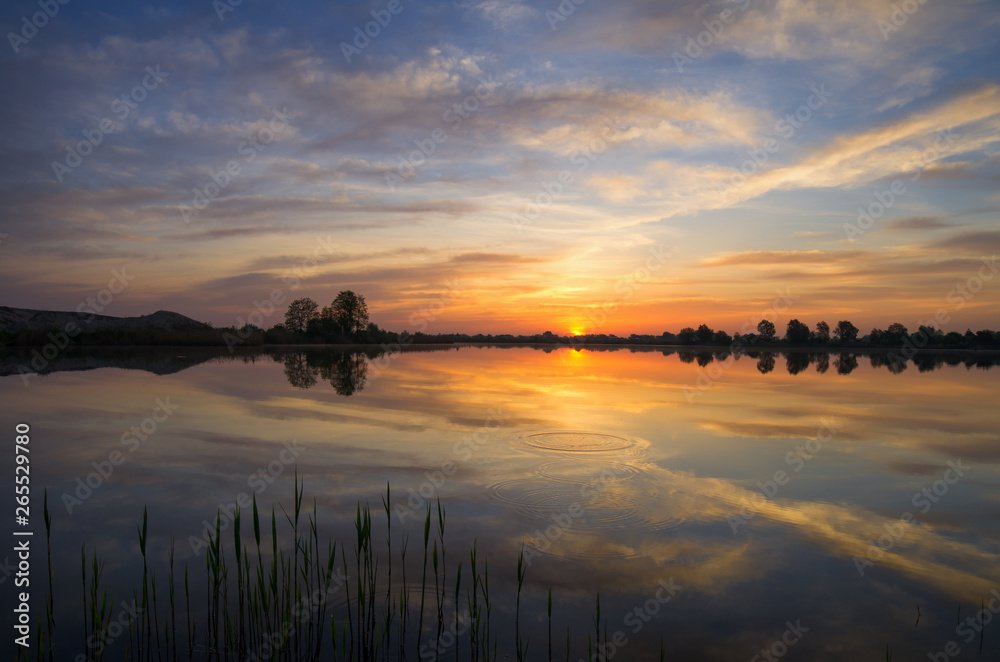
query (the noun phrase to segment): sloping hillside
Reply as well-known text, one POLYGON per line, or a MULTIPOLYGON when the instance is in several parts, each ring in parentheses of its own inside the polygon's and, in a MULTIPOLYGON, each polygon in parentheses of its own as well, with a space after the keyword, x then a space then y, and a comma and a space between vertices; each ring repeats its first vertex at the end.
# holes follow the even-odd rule
POLYGON ((77 329, 86 332, 111 329, 153 329, 167 331, 198 330, 211 328, 209 325, 170 311, 158 311, 152 314, 135 317, 117 317, 81 312, 53 311, 15 308, 0 306, 0 330, 12 333, 28 330, 64 329, 69 322, 75 324, 77 329))

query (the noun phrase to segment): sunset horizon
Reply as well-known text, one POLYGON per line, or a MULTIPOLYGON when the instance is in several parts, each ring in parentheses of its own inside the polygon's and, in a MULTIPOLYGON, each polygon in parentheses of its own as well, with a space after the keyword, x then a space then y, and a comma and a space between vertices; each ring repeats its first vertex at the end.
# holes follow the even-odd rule
POLYGON ((223 327, 245 318, 276 290, 287 300, 308 296, 324 304, 348 288, 368 298, 373 323, 399 332, 424 319, 427 333, 660 333, 703 324, 732 333, 785 297, 792 302, 776 323, 850 320, 863 331, 897 322, 913 328, 946 310, 945 332, 998 327, 998 137, 1000 118, 998 15, 980 2, 895 4, 876 0, 831 3, 709 2, 703 5, 489 2, 458 4, 408 2, 284 9, 279 27, 268 4, 191 2, 157 8, 115 7, 115 20, 70 2, 35 27, 36 3, 19 2, 4 13, 8 43, 0 75, 18 99, 3 110, 7 163, 0 180, 0 253, 8 289, 0 305, 73 311, 121 272, 132 276, 103 312, 123 317, 166 309, 223 327))

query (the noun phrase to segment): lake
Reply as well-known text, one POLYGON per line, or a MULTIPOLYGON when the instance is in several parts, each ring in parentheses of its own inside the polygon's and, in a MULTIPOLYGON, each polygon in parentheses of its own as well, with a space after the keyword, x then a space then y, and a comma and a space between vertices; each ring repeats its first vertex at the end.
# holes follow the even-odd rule
MULTIPOLYGON (((20 422, 31 426, 32 619, 44 618, 45 566, 41 488, 47 487, 51 517, 56 659, 123 659, 129 652, 133 604, 141 601, 144 569, 137 530, 148 508, 147 563, 159 591, 152 630, 169 639, 167 585, 171 539, 178 596, 185 561, 191 572, 190 610, 199 625, 193 657, 206 660, 208 539, 218 525, 226 554, 233 555, 231 504, 257 502, 263 526, 261 566, 270 568, 272 506, 281 547, 293 555, 285 512, 293 512, 295 471, 304 483, 300 535, 315 504, 320 549, 339 541, 333 587, 322 601, 324 655, 330 655, 329 621, 357 612, 357 504, 370 504, 375 583, 378 609, 396 610, 387 657, 398 658, 399 597, 408 603, 407 659, 469 659, 471 552, 475 544, 479 574, 487 561, 492 629, 500 659, 516 659, 517 638, 527 643, 527 660, 548 660, 550 588, 553 658, 575 660, 594 658, 598 635, 602 659, 639 660, 677 660, 870 659, 930 659, 1000 659, 1000 415, 996 361, 980 354, 922 355, 909 362, 892 362, 884 354, 762 353, 742 356, 672 348, 416 347, 393 354, 281 349, 242 354, 188 349, 93 352, 62 357, 49 374, 22 376, 8 366, 0 382, 9 440, 20 422), (84 632, 81 545, 103 563, 98 594, 106 589, 111 627, 100 644, 84 632), (428 506, 430 543, 443 539, 438 577, 446 588, 428 591, 422 625, 418 616, 428 506), (442 596, 443 632, 437 646, 437 599, 442 596), (406 583, 400 553, 407 536, 406 583), (518 558, 524 577, 518 606, 518 558), (464 572, 455 603, 458 563, 464 572)), ((241 509, 241 538, 254 562, 259 558, 247 507, 241 509)), ((238 571, 229 570, 227 596, 235 600, 238 571)), ((0 581, 11 586, 11 551, 0 581)), ((248 657, 268 660, 270 648, 248 657)))

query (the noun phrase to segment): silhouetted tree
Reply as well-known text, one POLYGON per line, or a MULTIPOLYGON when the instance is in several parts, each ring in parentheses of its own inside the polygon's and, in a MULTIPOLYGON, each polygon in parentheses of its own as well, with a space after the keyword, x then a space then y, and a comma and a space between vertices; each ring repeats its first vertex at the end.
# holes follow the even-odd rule
POLYGON ((309 322, 318 317, 318 304, 310 298, 306 297, 297 299, 291 302, 288 307, 285 314, 285 327, 292 332, 305 332, 309 322))
POLYGON ((960 347, 964 345, 964 339, 963 335, 957 332, 952 331, 947 334, 946 335, 943 340, 943 344, 952 347, 960 347))
POLYGON ((918 353, 914 355, 912 359, 917 368, 919 373, 931 372, 944 366, 945 362, 943 358, 930 354, 918 353))
POLYGON ((315 385, 317 381, 317 370, 308 365, 305 352, 288 354, 284 358, 284 371, 289 384, 296 388, 304 389, 308 389, 315 385))
POLYGON ((707 344, 711 342, 715 335, 713 330, 705 324, 701 324, 698 328, 696 332, 697 341, 702 344, 707 344))
POLYGON ((776 332, 776 328, 773 322, 764 319, 756 326, 760 337, 766 342, 772 341, 774 339, 776 332))
POLYGON ((339 325, 333 317, 331 308, 325 306, 320 316, 309 321, 306 330, 307 335, 314 341, 325 342, 334 342, 338 340, 341 334, 339 325))
POLYGON ((821 321, 816 324, 815 333, 816 340, 823 342, 828 342, 830 338, 830 327, 825 321, 821 321))
POLYGON ((724 345, 728 345, 732 342, 733 338, 729 334, 723 330, 720 330, 715 333, 714 338, 714 342, 718 344, 724 345))
POLYGON ((335 358, 320 369, 320 374, 324 379, 328 379, 338 395, 349 396, 364 389, 367 379, 368 364, 364 352, 344 352, 338 354, 335 358))
MULTIPOLYGON (((920 325, 915 335, 922 335, 926 341, 926 345, 932 345, 939 344, 941 339, 943 338, 943 333, 930 325, 920 325)), ((914 341, 914 344, 919 347, 921 341, 914 341)))
POLYGON ((907 359, 894 352, 890 352, 884 355, 878 354, 871 355, 871 363, 873 367, 885 366, 893 374, 899 374, 907 369, 907 359))
POLYGON ((827 372, 829 368, 829 363, 830 355, 826 352, 819 354, 816 358, 816 371, 821 374, 823 374, 827 372))
POLYGON ((857 336, 859 329, 853 325, 850 321, 845 320, 838 322, 838 323, 833 334, 843 343, 851 343, 856 341, 857 336))
POLYGON ((996 337, 992 331, 983 329, 976 333, 976 342, 981 345, 988 346, 996 345, 996 337))
POLYGON ((896 345, 901 345, 909 336, 908 329, 902 324, 897 322, 890 325, 884 334, 883 339, 887 344, 896 345))
POLYGON ((678 341, 684 344, 690 344, 694 342, 697 336, 696 332, 693 328, 689 327, 684 327, 677 335, 678 341))
POLYGON ((767 374, 774 370, 776 363, 775 355, 771 352, 764 352, 758 360, 757 367, 758 371, 762 374, 767 374))
POLYGON ((808 326, 797 319, 793 319, 788 322, 786 330, 785 340, 790 343, 797 344, 808 342, 810 338, 810 331, 808 326))
POLYGON ((322 318, 332 320, 342 334, 349 337, 353 336, 366 328, 369 322, 367 305, 363 296, 357 294, 350 290, 346 290, 339 293, 330 306, 324 307, 321 314, 322 318))
POLYGON ((852 354, 840 354, 834 363, 838 374, 847 375, 854 371, 858 366, 857 358, 852 354))
MULTIPOLYGON (((790 375, 795 375, 808 368, 811 361, 811 357, 808 353, 800 351, 795 351, 786 353, 786 369, 790 375)), ((806 333, 808 333, 808 327, 806 327, 806 333)))

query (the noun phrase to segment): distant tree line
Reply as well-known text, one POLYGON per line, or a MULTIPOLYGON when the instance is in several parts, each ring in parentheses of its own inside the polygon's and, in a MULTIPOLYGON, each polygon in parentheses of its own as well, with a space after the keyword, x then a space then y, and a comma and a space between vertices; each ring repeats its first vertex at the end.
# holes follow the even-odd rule
POLYGON ((906 355, 919 348, 1000 348, 998 333, 990 330, 945 333, 931 326, 921 326, 912 334, 902 323, 894 323, 885 330, 874 328, 868 335, 859 337, 860 329, 848 320, 842 320, 832 327, 825 321, 819 321, 813 329, 796 318, 788 321, 783 338, 779 337, 774 322, 764 319, 758 324, 756 333, 730 335, 724 330, 715 330, 703 323, 697 328, 685 327, 675 334, 666 331, 660 335, 638 334, 623 336, 612 334, 591 334, 575 336, 562 336, 549 331, 531 335, 493 334, 468 334, 454 333, 437 336, 424 336, 427 342, 507 343, 576 345, 580 344, 669 345, 727 346, 734 350, 743 347, 780 345, 787 346, 855 348, 874 347, 897 348, 906 355))
POLYGON ((745 357, 756 362, 757 371, 765 375, 775 370, 778 358, 784 357, 786 372, 791 375, 796 375, 814 365, 816 373, 825 373, 832 369, 839 375, 848 375, 859 367, 859 358, 868 360, 872 368, 886 368, 890 373, 897 374, 904 372, 911 363, 921 373, 934 371, 946 365, 988 370, 1000 364, 1000 357, 993 353, 974 353, 962 354, 933 351, 918 353, 908 357, 896 352, 867 352, 862 347, 859 354, 851 350, 802 349, 746 349, 734 353, 728 349, 685 348, 674 350, 661 350, 665 356, 676 351, 681 362, 690 364, 695 363, 703 369, 716 361, 724 362, 745 357))
POLYGON ((1000 347, 1000 339, 997 332, 985 329, 975 333, 970 329, 964 333, 952 332, 946 333, 931 326, 921 325, 913 334, 901 323, 893 323, 886 329, 873 328, 868 335, 859 338, 860 329, 848 320, 841 320, 832 329, 826 321, 819 321, 813 329, 797 319, 790 320, 787 324, 783 338, 778 338, 775 323, 765 319, 758 324, 756 334, 730 336, 724 331, 714 331, 704 323, 696 329, 688 327, 681 330, 675 337, 677 344, 728 345, 735 342, 744 345, 767 345, 771 344, 817 346, 853 347, 860 346, 896 348, 913 350, 926 347, 943 348, 987 348, 1000 347))
MULTIPOLYGON (((613 334, 559 335, 549 331, 531 335, 446 333, 434 334, 386 331, 370 321, 368 306, 363 296, 350 290, 340 291, 330 304, 322 307, 313 299, 306 297, 292 301, 285 312, 284 321, 265 330, 248 323, 239 329, 232 327, 216 328, 204 323, 201 328, 177 331, 150 329, 111 328, 83 334, 74 340, 76 345, 226 345, 232 350, 236 345, 321 344, 418 345, 466 343, 503 344, 536 344, 562 346, 597 345, 677 345, 724 346, 733 351, 751 347, 784 346, 862 348, 866 347, 895 348, 907 359, 921 348, 956 349, 1000 349, 1000 336, 993 330, 946 332, 924 324, 911 333, 904 324, 896 322, 884 329, 874 328, 866 335, 859 338, 860 330, 850 321, 842 320, 832 327, 825 321, 817 322, 813 328, 797 319, 790 319, 781 338, 773 321, 763 319, 757 324, 756 333, 730 334, 701 323, 697 328, 685 327, 677 333, 617 335, 613 334)), ((58 329, 0 332, 0 346, 37 346, 56 343, 58 329)))

